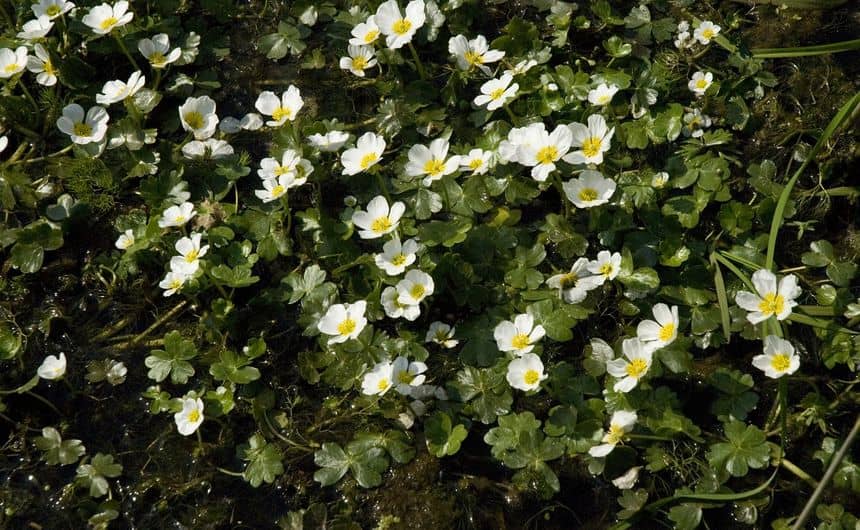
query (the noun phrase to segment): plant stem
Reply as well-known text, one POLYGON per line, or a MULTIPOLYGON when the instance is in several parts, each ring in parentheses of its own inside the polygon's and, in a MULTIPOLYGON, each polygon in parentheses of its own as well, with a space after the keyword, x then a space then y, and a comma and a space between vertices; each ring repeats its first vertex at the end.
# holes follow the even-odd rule
POLYGON ((417 69, 420 77, 423 81, 427 79, 426 73, 423 65, 412 43, 409 41, 408 46, 409 48, 417 69))
POLYGON ((818 487, 818 482, 814 478, 808 474, 803 470, 787 459, 783 457, 780 462, 780 465, 790 472, 796 476, 800 478, 809 484, 814 488, 818 487))
POLYGON ((391 205, 391 198, 388 191, 387 187, 381 175, 377 166, 374 166, 372 172, 376 179, 378 185, 382 193, 388 202, 389 206, 391 205))
POLYGON ((175 316, 184 309, 187 304, 187 300, 183 300, 162 316, 155 322, 145 330, 129 342, 129 346, 134 346, 140 342, 144 338, 168 320, 175 316))
POLYGON ((507 113, 512 122, 512 124, 516 127, 520 126, 519 125, 519 120, 517 116, 513 113, 508 105, 509 104, 504 104, 503 107, 507 113))
POLYGON ((117 33, 112 33, 112 34, 123 52, 130 62, 135 70, 139 70, 142 71, 136 62, 123 41, 122 40, 117 33))
POLYGON ((29 164, 43 161, 53 157, 59 156, 64 154, 72 150, 75 144, 71 144, 53 153, 39 157, 28 159, 19 160, 9 163, 9 165, 18 164, 29 164))
POLYGON ((37 103, 28 89, 22 77, 18 79, 18 84, 33 107, 36 113, 39 114, 39 108, 37 103))

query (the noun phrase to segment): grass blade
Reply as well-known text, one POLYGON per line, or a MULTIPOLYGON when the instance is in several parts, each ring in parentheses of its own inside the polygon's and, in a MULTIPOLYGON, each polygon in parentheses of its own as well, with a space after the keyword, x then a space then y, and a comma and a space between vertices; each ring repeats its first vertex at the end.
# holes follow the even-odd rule
POLYGON ((833 53, 838 53, 860 49, 860 39, 844 41, 829 44, 799 47, 781 48, 763 48, 751 49, 752 57, 764 59, 787 58, 823 55, 833 53))
POLYGON ((714 281, 717 298, 721 314, 721 321, 725 338, 727 344, 730 343, 730 318, 727 294, 724 281, 719 264, 716 259, 714 251, 709 258, 714 270, 714 281))

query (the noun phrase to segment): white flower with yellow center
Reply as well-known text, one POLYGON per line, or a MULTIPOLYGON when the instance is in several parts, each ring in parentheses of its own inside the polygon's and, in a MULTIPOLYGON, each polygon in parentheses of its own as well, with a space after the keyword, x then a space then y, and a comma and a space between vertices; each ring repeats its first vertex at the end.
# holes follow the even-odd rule
POLYGON ((535 344, 541 340, 545 334, 545 329, 541 324, 535 325, 532 315, 528 314, 520 314, 515 317, 513 322, 505 320, 499 323, 494 329, 494 339, 496 340, 498 349, 504 352, 511 352, 518 356, 530 353, 534 348, 535 344))
POLYGON ((269 116, 273 119, 265 123, 271 127, 278 127, 289 121, 295 120, 304 103, 301 97, 299 89, 293 85, 290 85, 280 98, 271 91, 264 91, 258 97, 255 103, 255 107, 262 115, 269 116))
POLYGON ((213 138, 209 138, 203 141, 197 140, 189 142, 182 147, 181 151, 186 158, 193 159, 216 160, 228 157, 234 155, 234 150, 232 146, 224 140, 213 138))
POLYGON ((437 138, 428 145, 413 145, 408 152, 408 161, 405 167, 406 176, 426 176, 422 181, 423 186, 428 186, 433 182, 439 180, 444 176, 459 170, 460 157, 456 155, 448 157, 449 143, 445 138, 437 138))
POLYGON ((790 275, 783 277, 777 285, 777 277, 767 269, 760 269, 752 275, 752 282, 756 289, 757 294, 741 291, 736 294, 735 299, 737 305, 748 311, 747 319, 751 324, 756 324, 774 316, 779 320, 785 320, 791 313, 793 307, 797 305, 796 299, 803 292, 798 285, 796 276, 790 275))
POLYGON ((346 150, 341 156, 341 162, 343 166, 342 174, 347 175, 354 175, 366 170, 378 163, 381 159, 387 143, 383 137, 372 132, 367 132, 357 139, 356 147, 346 150))
POLYGON ((198 233, 194 233, 189 237, 183 237, 175 243, 175 249, 179 255, 171 258, 170 265, 172 271, 186 274, 190 276, 196 273, 200 266, 199 261, 201 257, 205 256, 209 249, 209 245, 201 245, 201 240, 202 234, 198 233))
POLYGON ((193 398, 187 397, 182 399, 182 410, 174 414, 174 419, 179 433, 184 436, 188 436, 194 433, 202 423, 204 419, 203 411, 204 409, 204 402, 199 398, 193 398))
POLYGON ((685 136, 696 138, 703 136, 705 129, 711 126, 712 122, 710 117, 701 113, 700 109, 693 109, 693 111, 685 114, 683 118, 684 126, 682 131, 685 136))
POLYGON ((545 128, 531 128, 527 130, 528 137, 518 146, 517 157, 519 163, 532 168, 531 173, 532 179, 543 183, 556 168, 555 162, 559 161, 569 151, 572 140, 572 133, 566 125, 559 125, 549 134, 545 128))
POLYGON ((524 60, 519 62, 511 69, 507 69, 502 73, 509 74, 513 76, 521 75, 527 72, 533 67, 537 65, 537 61, 532 59, 524 60))
POLYGON ((147 60, 152 68, 157 69, 164 69, 170 64, 176 62, 181 56, 181 49, 178 47, 170 49, 169 35, 163 33, 153 36, 152 39, 145 38, 138 41, 138 50, 147 60))
POLYGON ((375 255, 374 260, 377 266, 391 276, 395 276, 401 274, 411 265, 416 261, 416 253, 419 248, 418 242, 414 239, 410 239, 402 243, 397 237, 386 242, 383 246, 383 252, 375 255))
POLYGON ((186 99, 185 103, 178 108, 180 118, 183 129, 192 133, 195 139, 200 140, 204 140, 210 137, 215 133, 219 120, 216 111, 216 104, 214 100, 208 96, 203 96, 199 97, 190 97, 186 99))
POLYGON ((658 303, 652 307, 652 313, 655 320, 646 319, 640 322, 637 327, 637 336, 643 343, 646 347, 655 350, 671 344, 677 337, 679 327, 678 306, 672 306, 671 309, 665 303, 658 303))
POLYGON ((158 226, 163 228, 183 226, 192 218, 196 215, 193 203, 189 202, 184 202, 184 203, 166 208, 158 222, 158 226))
POLYGON ((132 20, 134 13, 128 12, 129 2, 122 0, 111 6, 110 4, 104 3, 91 9, 82 19, 83 23, 91 28, 94 33, 100 35, 108 34, 115 28, 123 26, 132 20))
POLYGON ((43 15, 24 23, 22 27, 22 31, 18 32, 16 36, 21 39, 30 41, 43 38, 48 34, 53 27, 54 23, 47 15, 43 15))
POLYGON ((595 279, 600 286, 607 280, 614 280, 620 272, 621 254, 617 252, 613 254, 606 250, 598 252, 596 260, 590 261, 588 265, 588 270, 597 277, 595 279))
POLYGON ((350 45, 357 46, 370 45, 377 41, 380 35, 380 30, 376 23, 374 15, 371 15, 365 22, 357 24, 351 31, 352 38, 350 38, 349 43, 350 45))
POLYGON ((312 173, 314 169, 310 161, 301 157, 301 154, 291 149, 287 149, 283 153, 280 161, 274 158, 266 158, 260 161, 260 169, 257 171, 260 178, 264 180, 276 178, 288 174, 292 174, 294 178, 294 182, 292 186, 299 186, 306 183, 308 176, 312 173))
POLYGON ((573 123, 569 125, 573 137, 572 145, 579 148, 564 157, 564 161, 573 164, 593 164, 598 165, 602 163, 604 154, 610 149, 612 137, 615 129, 608 129, 606 122, 602 115, 595 114, 588 117, 587 124, 573 123))
POLYGON ((36 17, 46 16, 52 20, 68 12, 75 7, 75 3, 63 0, 40 0, 31 6, 32 11, 36 17))
POLYGON ((390 318, 404 318, 409 321, 413 321, 417 319, 420 314, 420 306, 400 303, 398 300, 399 296, 397 289, 393 286, 389 286, 384 289, 381 295, 381 303, 386 314, 390 318))
POLYGON ((487 110, 492 111, 501 107, 511 100, 515 98, 519 87, 518 83, 512 83, 513 79, 513 75, 509 73, 505 73, 498 79, 493 79, 483 84, 480 89, 481 93, 473 101, 476 106, 486 106, 487 110))
POLYGON ((36 82, 44 86, 54 86, 57 82, 57 71, 51 61, 49 53, 41 44, 37 43, 34 48, 35 56, 29 56, 27 59, 27 69, 31 72, 37 74, 36 82))
POLYGON ((549 278, 546 282, 547 286, 558 289, 563 300, 567 303, 578 303, 583 301, 586 297, 588 292, 599 285, 597 278, 587 268, 589 260, 583 257, 576 260, 569 272, 555 275, 549 278))
POLYGON ((651 181, 651 186, 658 189, 663 188, 668 182, 670 176, 668 172, 662 171, 663 172, 658 172, 653 175, 651 181))
POLYGON ((135 238, 132 229, 127 229, 124 233, 119 236, 115 243, 115 247, 121 250, 126 250, 135 244, 135 238))
POLYGON ((518 358, 511 361, 508 366, 506 378, 511 387, 519 390, 526 391, 539 390, 541 382, 548 377, 544 372, 544 366, 538 355, 527 353, 518 358))
POLYGON ((341 57, 339 63, 340 69, 348 70, 353 74, 359 77, 365 77, 365 69, 373 67, 378 63, 374 55, 374 49, 370 46, 362 46, 348 45, 348 57, 341 57))
POLYGON ((455 332, 455 328, 445 323, 438 321, 433 321, 430 325, 425 338, 425 342, 438 344, 448 349, 456 347, 460 341, 454 339, 455 332))
POLYGON ((719 34, 721 27, 710 21, 705 20, 700 23, 693 33, 693 37, 702 45, 706 45, 719 34))
POLYGON ((417 270, 411 270, 405 274, 404 278, 397 283, 396 288, 398 295, 398 300, 399 304, 417 306, 427 297, 434 293, 435 285, 433 277, 424 272, 417 270))
POLYGON ((328 344, 334 344, 346 342, 348 340, 357 338, 368 322, 365 317, 366 301, 361 300, 350 304, 335 304, 330 306, 317 325, 318 330, 322 333, 330 336, 328 340, 328 344))
POLYGON ((653 357, 653 350, 647 347, 637 338, 629 338, 622 342, 623 357, 609 361, 606 366, 607 372, 618 380, 613 387, 613 391, 627 393, 636 387, 640 379, 646 375, 652 363, 653 357))
POLYGON ((290 173, 286 173, 274 178, 264 179, 262 184, 264 189, 255 190, 255 196, 265 203, 271 202, 285 196, 289 188, 297 186, 295 183, 295 176, 290 173))
POLYGON ((323 152, 334 152, 340 149, 349 139, 350 135, 346 132, 335 130, 322 134, 313 134, 308 137, 308 143, 323 152))
POLYGON ((127 82, 119 80, 109 81, 105 83, 100 94, 96 94, 96 100, 99 104, 108 105, 122 101, 136 94, 145 85, 145 78, 140 71, 135 71, 130 76, 127 82))
POLYGON ((366 395, 383 395, 394 386, 393 364, 388 361, 378 362, 369 372, 363 375, 362 384, 362 393, 366 395))
POLYGON ((464 171, 471 171, 471 173, 475 175, 484 174, 490 169, 493 157, 493 152, 476 148, 470 150, 468 154, 460 156, 460 169, 464 171))
POLYGON ((400 356, 393 362, 392 369, 392 376, 394 384, 396 385, 395 390, 402 395, 411 395, 415 387, 421 386, 427 378, 424 374, 428 368, 425 363, 416 361, 410 362, 406 357, 400 356))
POLYGON ((27 47, 21 46, 14 51, 8 48, 4 48, 0 49, 0 78, 8 79, 24 70, 27 66, 28 60, 27 47))
POLYGON ((695 43, 695 39, 691 35, 689 31, 690 26, 688 21, 682 21, 677 25, 678 32, 674 41, 674 44, 677 49, 682 50, 692 47, 695 43))
POLYGON ((60 353, 59 357, 52 355, 48 355, 37 369, 37 373, 38 377, 48 380, 56 380, 62 378, 66 372, 67 364, 67 360, 64 353, 60 353))
POLYGON ((541 131, 545 131, 545 125, 541 122, 536 122, 525 127, 513 128, 510 130, 506 139, 501 141, 498 148, 499 158, 503 164, 510 162, 519 162, 518 154, 521 147, 528 147, 530 139, 536 137, 541 131))
POLYGON ((763 353, 754 357, 752 361, 753 366, 763 371, 767 377, 775 379, 779 378, 785 375, 790 375, 798 370, 800 363, 800 359, 791 343, 774 335, 767 335, 764 340, 764 346, 763 353))
POLYGON ((585 170, 576 178, 563 183, 563 189, 566 197, 578 208, 589 208, 608 203, 616 189, 616 184, 612 179, 606 178, 598 171, 590 170, 585 170))
POLYGON ((693 75, 688 84, 688 88, 698 97, 703 96, 713 82, 713 74, 709 72, 696 71, 693 75))
POLYGON ((73 143, 82 145, 101 141, 106 134, 109 115, 102 106, 93 106, 85 114, 83 108, 77 104, 70 104, 63 108, 62 115, 56 122, 60 131, 69 135, 73 143))
POLYGON ((380 237, 393 231, 397 228, 400 219, 405 211, 405 204, 399 201, 392 204, 390 208, 386 199, 382 196, 377 196, 367 204, 367 211, 358 210, 353 213, 352 218, 353 224, 359 228, 359 236, 363 239, 372 239, 380 237))
POLYGON ((604 457, 611 453, 618 444, 622 442, 627 433, 632 431, 638 419, 636 412, 620 410, 615 412, 610 419, 610 425, 602 439, 602 444, 593 447, 589 449, 589 454, 594 457, 599 458, 604 457))
POLYGON ((170 297, 181 289, 190 277, 190 276, 182 272, 170 271, 165 276, 159 284, 159 287, 165 290, 163 294, 164 297, 170 297))
POLYGON ((405 10, 405 15, 401 14, 400 8, 395 0, 388 0, 379 6, 375 15, 374 19, 381 33, 386 36, 386 45, 391 49, 398 49, 410 42, 416 31, 425 24, 425 4, 423 0, 413 0, 408 3, 405 10))
POLYGON ((600 106, 604 106, 610 103, 614 95, 618 92, 619 88, 615 84, 609 85, 605 83, 600 83, 595 89, 591 89, 588 93, 587 100, 593 105, 600 106))
POLYGON ((455 57, 458 67, 462 70, 469 70, 474 67, 478 67, 483 72, 487 75, 491 74, 490 68, 484 65, 489 63, 493 63, 502 59, 505 55, 505 51, 494 50, 490 50, 486 39, 483 35, 478 35, 475 39, 469 40, 463 35, 457 35, 450 38, 448 44, 448 48, 449 54, 455 57))

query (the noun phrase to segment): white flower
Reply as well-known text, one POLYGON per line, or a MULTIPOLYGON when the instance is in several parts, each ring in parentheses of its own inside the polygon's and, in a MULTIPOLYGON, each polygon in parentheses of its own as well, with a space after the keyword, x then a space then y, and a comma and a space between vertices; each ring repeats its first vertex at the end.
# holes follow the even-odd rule
POLYGON ((494 329, 494 339, 496 340, 498 349, 504 352, 513 352, 515 355, 520 356, 529 353, 534 349, 534 345, 543 338, 545 334, 545 330, 541 324, 535 325, 532 315, 528 314, 520 314, 515 317, 513 322, 505 320, 499 323, 494 329))
POLYGON ((588 117, 586 125, 579 123, 573 123, 569 125, 573 136, 572 145, 580 148, 564 157, 564 161, 573 164, 593 164, 600 165, 603 161, 603 154, 611 148, 611 141, 615 128, 608 129, 605 119, 601 115, 595 114, 588 117))
POLYGON ((66 372, 67 364, 67 360, 64 353, 60 353, 59 357, 52 355, 47 355, 37 370, 38 377, 48 380, 56 380, 62 378, 66 372))
POLYGON ((669 179, 669 173, 664 171, 657 173, 653 175, 651 182, 651 186, 655 188, 659 189, 665 186, 669 179))
POLYGON ((54 86, 57 82, 56 70, 53 65, 49 54, 41 44, 37 43, 34 48, 35 56, 31 56, 27 57, 27 68, 31 73, 37 73, 36 82, 44 86, 54 86))
POLYGON ((384 395, 393 385, 393 364, 387 361, 383 361, 375 365, 372 370, 364 375, 362 381, 362 393, 366 395, 384 395))
POLYGON ((123 362, 119 362, 109 359, 107 362, 107 369, 105 375, 106 381, 113 386, 121 384, 125 381, 128 371, 123 362))
POLYGON ((695 39, 691 37, 689 30, 689 22, 685 21, 681 21, 678 25, 678 33, 674 42, 675 47, 680 50, 692 47, 695 43, 695 39))
POLYGON ((427 369, 426 363, 416 361, 410 362, 406 357, 400 356, 393 362, 392 369, 392 378, 396 387, 396 391, 402 395, 411 395, 414 388, 422 385, 426 378, 423 374, 427 369))
POLYGON ((609 201, 616 189, 616 184, 612 179, 606 178, 598 171, 589 170, 585 170, 576 178, 563 183, 563 189, 566 196, 577 208, 589 208, 605 204, 609 201))
POLYGON ((533 67, 537 65, 537 61, 532 59, 527 60, 523 60, 517 63, 512 69, 508 69, 503 72, 505 74, 509 74, 512 76, 520 75, 525 73, 533 67))
POLYGON ((255 103, 255 107, 262 115, 269 116, 273 119, 265 123, 271 127, 277 127, 282 125, 287 121, 293 121, 303 106, 304 102, 297 87, 290 85, 280 98, 271 91, 264 91, 258 97, 255 103))
POLYGON ((342 131, 335 130, 327 132, 326 134, 314 134, 308 137, 308 141, 311 145, 324 152, 333 152, 339 150, 348 141, 350 134, 342 131))
POLYGON ((177 47, 171 50, 168 35, 163 33, 152 36, 152 39, 145 38, 138 41, 138 50, 148 61, 153 69, 162 69, 175 62, 181 57, 181 49, 177 47))
POLYGON ((365 69, 371 68, 377 64, 377 60, 374 56, 374 49, 370 46, 360 46, 350 45, 348 48, 349 57, 342 57, 339 63, 340 69, 348 70, 353 74, 360 77, 365 77, 365 69))
POLYGON ((519 162, 518 154, 522 146, 528 146, 530 139, 535 138, 541 131, 545 131, 545 125, 541 122, 536 122, 525 127, 513 128, 510 130, 506 139, 501 141, 498 148, 499 156, 503 163, 512 162, 519 162))
POLYGON ((135 242, 135 238, 132 229, 127 229, 124 233, 119 236, 115 243, 116 248, 122 250, 126 250, 132 246, 135 242))
POLYGON ((390 208, 386 199, 382 196, 377 196, 367 204, 367 211, 358 210, 353 213, 352 218, 353 224, 360 228, 359 233, 360 238, 365 239, 372 239, 380 237, 393 231, 397 228, 400 219, 405 211, 405 205, 401 202, 396 202, 392 204, 390 208))
POLYGON ((130 76, 127 82, 120 80, 109 81, 105 83, 100 94, 96 94, 96 100, 99 104, 108 105, 119 102, 136 94, 145 85, 145 78, 140 71, 135 71, 130 76))
POLYGON ((455 328, 445 323, 438 321, 434 321, 430 325, 425 338, 425 342, 432 342, 449 349, 457 346, 459 341, 455 339, 454 340, 455 328))
POLYGON ((398 49, 411 41, 415 33, 425 22, 425 5, 423 0, 411 0, 405 8, 405 15, 402 15, 396 0, 388 0, 379 6, 375 15, 374 19, 381 33, 386 36, 386 45, 391 49, 398 49))
POLYGON ((190 197, 190 192, 187 191, 188 183, 185 181, 180 181, 172 187, 168 193, 168 201, 176 205, 180 205, 187 201, 190 197))
POLYGON ((620 272, 621 254, 616 252, 611 254, 606 250, 598 252, 596 260, 589 262, 588 267, 589 271, 598 276, 597 280, 599 284, 603 284, 607 280, 614 280, 620 272))
POLYGON ((512 83, 513 75, 509 73, 504 73, 501 78, 488 81, 481 86, 481 95, 478 95, 473 101, 476 106, 481 106, 486 105, 488 111, 492 111, 501 107, 516 96, 519 87, 518 83, 512 83))
POLYGON ((506 378, 511 387, 525 391, 530 391, 539 389, 541 381, 545 380, 547 376, 544 372, 544 367, 542 362, 538 356, 534 354, 528 353, 519 358, 512 360, 508 366, 506 378))
POLYGON ((8 48, 4 48, 0 49, 0 78, 7 79, 17 74, 26 68, 28 61, 27 47, 21 46, 14 51, 8 48))
POLYGON ((263 126, 263 122, 262 118, 259 114, 255 113, 247 113, 241 118, 240 123, 240 127, 245 130, 249 130, 254 131, 259 130, 263 126))
POLYGON ((656 320, 644 320, 639 323, 637 327, 637 337, 648 347, 654 349, 661 348, 670 344, 676 339, 678 333, 679 323, 678 310, 677 306, 672 306, 671 309, 664 303, 658 303, 652 307, 652 314, 656 320))
POLYGON ((232 116, 228 116, 220 120, 218 127, 220 131, 226 134, 234 134, 240 132, 242 129, 240 120, 232 116))
POLYGON ((696 71, 693 75, 688 84, 688 88, 698 97, 703 95, 711 85, 713 80, 713 74, 709 72, 696 71))
POLYGON ((458 67, 462 70, 468 70, 476 66, 487 75, 490 75, 491 71, 486 65, 488 63, 493 63, 502 59, 505 55, 505 51, 494 50, 490 50, 486 38, 482 35, 478 35, 475 39, 469 40, 463 35, 457 35, 449 39, 448 46, 449 53, 455 57, 458 67))
POLYGON ((527 136, 517 149, 517 159, 519 163, 528 167, 532 167, 531 175, 533 179, 539 182, 544 182, 556 167, 555 163, 568 153, 572 140, 572 134, 567 125, 558 125, 550 134, 543 128, 528 128, 527 136))
POLYGON ((490 164, 493 157, 493 152, 476 148, 470 150, 468 154, 460 156, 460 170, 470 170, 474 175, 485 174, 490 168, 490 164))
POLYGON ((288 189, 298 186, 295 175, 291 173, 286 173, 274 178, 264 179, 262 184, 264 189, 260 190, 255 190, 255 196, 260 199, 265 203, 267 203, 278 199, 286 194, 288 189))
POLYGON ((294 187, 302 185, 307 181, 308 176, 315 170, 309 160, 303 159, 299 153, 291 149, 288 149, 283 152, 280 163, 276 158, 266 158, 261 160, 258 172, 259 177, 264 180, 277 178, 283 175, 292 175, 293 179, 290 187, 294 187))
POLYGON ((405 305, 417 305, 427 297, 433 294, 435 286, 433 278, 427 273, 417 270, 411 270, 406 273, 404 278, 397 283, 396 288, 398 295, 398 303, 405 305))
POLYGON ((416 305, 404 304, 398 301, 399 294, 395 286, 389 286, 384 289, 381 295, 381 303, 386 314, 390 318, 404 318, 409 321, 413 321, 417 319, 420 314, 420 305, 416 305))
POLYGON ((207 159, 216 160, 228 157, 234 155, 234 150, 232 146, 224 140, 213 138, 209 138, 203 141, 197 140, 189 142, 183 146, 181 151, 186 158, 193 159, 207 159))
POLYGON ((589 451, 589 455, 598 458, 607 456, 618 444, 622 442, 625 435, 633 429, 638 419, 637 412, 620 410, 615 412, 612 416, 610 422, 610 426, 602 439, 603 444, 592 447, 589 451))
POLYGON ((60 131, 69 135, 73 143, 82 144, 88 144, 94 142, 100 142, 106 134, 109 115, 102 106, 93 106, 85 114, 83 108, 77 104, 71 104, 64 107, 62 115, 56 122, 60 131))
POLYGON ((21 39, 30 41, 33 40, 43 38, 48 34, 53 27, 54 23, 47 15, 43 15, 24 23, 22 27, 22 31, 18 32, 16 36, 21 39))
POLYGON ((597 287, 599 283, 596 278, 587 269, 589 260, 583 257, 578 259, 573 265, 568 273, 558 274, 549 278, 546 283, 549 287, 559 289, 562 299, 567 303, 578 303, 582 301, 586 298, 588 291, 592 290, 597 287))
POLYGON ((747 320, 754 325, 765 320, 775 315, 778 320, 785 320, 791 313, 793 307, 797 305, 796 299, 803 292, 798 285, 796 276, 790 275, 783 277, 777 286, 777 277, 767 269, 760 269, 752 275, 752 281, 758 294, 742 291, 736 293, 735 300, 738 306, 748 311, 747 320))
POLYGON ((342 174, 347 175, 354 175, 366 170, 380 161, 386 145, 386 141, 383 137, 372 132, 367 132, 357 139, 356 147, 346 150, 341 156, 341 162, 343 166, 342 174))
POLYGON ((436 138, 428 146, 420 145, 415 145, 410 148, 408 154, 408 162, 405 167, 406 176, 417 176, 426 175, 422 182, 423 186, 428 186, 433 182, 458 170, 460 157, 455 155, 448 158, 449 142, 443 138, 436 138))
POLYGON ((0 137, 0 153, 1 153, 7 148, 9 141, 8 137, 5 135, 1 136, 0 137))
POLYGON ((158 222, 158 226, 162 228, 182 226, 190 220, 196 214, 193 203, 189 202, 184 202, 184 203, 166 208, 158 222))
POLYGON ((199 398, 182 398, 182 410, 174 414, 174 419, 179 433, 184 436, 188 436, 194 433, 202 423, 204 419, 203 411, 204 409, 204 402, 199 398))
POLYGON ((693 36, 700 44, 707 45, 714 38, 718 35, 721 29, 720 25, 716 25, 711 21, 704 20, 700 24, 694 31, 693 36))
POLYGON ((701 137, 703 134, 705 129, 711 126, 712 122, 710 117, 701 113, 700 109, 693 109, 693 111, 684 115, 683 119, 685 126, 682 131, 685 136, 690 136, 696 138, 701 137))
POLYGON ((175 250, 180 254, 171 258, 170 265, 172 271, 183 273, 190 276, 197 272, 199 268, 199 259, 205 255, 209 249, 209 245, 205 245, 201 246, 201 240, 202 234, 198 233, 194 233, 190 237, 183 237, 175 243, 175 250))
POLYGON ((638 480, 639 472, 643 466, 634 466, 629 469, 623 474, 612 480, 613 485, 622 490, 628 490, 633 488, 638 480))
POLYGON ((391 276, 395 276, 401 274, 411 265, 415 262, 419 245, 415 239, 410 239, 401 244, 401 242, 397 237, 390 240, 383 245, 383 252, 375 255, 374 259, 377 266, 391 276))
POLYGON ((752 361, 753 366, 763 371, 767 377, 775 379, 779 378, 785 375, 790 375, 798 370, 800 362, 799 356, 795 353, 795 349, 791 343, 774 335, 767 335, 764 340, 764 353, 754 357, 752 361))
POLYGON ((365 22, 357 24, 351 31, 352 38, 349 40, 349 44, 355 46, 369 45, 374 43, 378 39, 380 32, 375 20, 375 16, 371 15, 365 22))
POLYGON ((63 0, 39 0, 39 2, 31 6, 32 11, 36 17, 46 16, 52 20, 68 12, 75 7, 75 3, 63 0))
POLYGON ((122 0, 111 6, 110 4, 104 3, 91 9, 82 19, 83 23, 91 28, 94 33, 101 35, 110 33, 114 28, 122 26, 131 21, 134 13, 128 12, 129 2, 122 0))
POLYGON ((619 380, 614 384, 613 391, 627 393, 637 386, 638 382, 649 371, 653 358, 653 350, 647 347, 637 338, 629 338, 622 342, 623 357, 609 361, 606 367, 608 373, 619 380))
POLYGON ((335 304, 330 306, 325 314, 320 320, 316 326, 321 333, 332 336, 328 339, 328 344, 334 344, 346 342, 347 340, 357 338, 368 322, 365 317, 366 301, 361 300, 351 304, 335 304))
POLYGON ((593 105, 602 106, 606 105, 610 103, 614 95, 618 92, 619 88, 615 85, 608 85, 604 83, 600 83, 597 88, 590 90, 587 97, 589 102, 593 105))
POLYGON ((182 272, 172 271, 171 269, 165 276, 159 284, 160 288, 165 289, 163 296, 167 297, 171 296, 180 290, 185 283, 190 277, 190 276, 182 272))
POLYGON ((179 114, 183 129, 193 133, 195 139, 200 140, 204 140, 210 137, 215 133, 219 119, 216 113, 216 104, 214 100, 208 96, 192 97, 187 98, 184 104, 179 107, 179 114))

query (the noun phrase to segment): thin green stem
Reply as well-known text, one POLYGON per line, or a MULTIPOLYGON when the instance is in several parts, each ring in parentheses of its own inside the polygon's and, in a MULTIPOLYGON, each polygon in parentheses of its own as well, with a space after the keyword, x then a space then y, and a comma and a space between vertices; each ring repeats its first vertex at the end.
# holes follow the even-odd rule
POLYGON ((373 173, 381 192, 386 199, 386 200, 391 205, 391 199, 386 185, 379 170, 378 166, 374 166, 371 172, 373 173))
POLYGON ((71 144, 55 152, 43 156, 30 159, 25 159, 14 161, 9 163, 9 165, 20 164, 28 164, 35 163, 47 160, 47 159, 65 154, 72 150, 74 148, 74 144, 71 144))
POLYGON ((412 56, 420 77, 422 80, 426 80, 427 78, 426 72, 422 63, 418 55, 416 50, 411 42, 409 42, 408 45, 410 52, 412 56))
POLYGON ((121 49, 132 65, 134 69, 142 71, 129 51, 127 47, 123 41, 117 33, 111 33, 117 42, 121 49))
POLYGON ((187 304, 187 300, 183 300, 162 316, 145 330, 130 341, 129 345, 133 346, 139 343, 144 338, 168 320, 175 316, 184 309, 187 304))
POLYGON ((18 79, 18 84, 33 107, 37 114, 39 114, 39 108, 37 103, 27 87, 22 77, 18 79))
POLYGON ((504 104, 503 107, 511 120, 513 125, 516 127, 520 126, 519 125, 519 118, 513 113, 508 104, 504 104))

